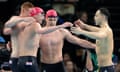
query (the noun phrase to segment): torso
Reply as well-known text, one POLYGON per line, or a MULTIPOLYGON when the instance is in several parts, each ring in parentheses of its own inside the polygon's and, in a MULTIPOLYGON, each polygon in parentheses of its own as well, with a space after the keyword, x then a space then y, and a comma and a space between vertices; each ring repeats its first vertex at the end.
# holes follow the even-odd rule
POLYGON ((114 65, 112 63, 112 59, 113 45, 113 36, 112 31, 109 27, 106 31, 107 31, 107 37, 104 38, 100 40, 96 40, 96 44, 97 46, 96 50, 98 62, 99 67, 100 66, 107 66, 114 65))
POLYGON ((18 43, 19 45, 18 40, 19 30, 15 28, 13 28, 13 31, 11 35, 11 40, 12 44, 11 42, 12 46, 12 50, 11 57, 18 58, 19 57, 18 53, 19 49, 18 43))
POLYGON ((40 41, 41 55, 41 62, 50 64, 59 62, 63 60, 62 57, 62 52, 64 37, 64 35, 63 35, 61 30, 57 30, 53 32, 47 34, 41 35, 40 41))
POLYGON ((32 24, 26 27, 20 32, 19 37, 19 46, 20 44, 19 49, 20 47, 19 52, 19 56, 35 56, 36 57, 37 52, 39 45, 39 38, 40 38, 39 34, 37 34, 34 30, 34 24, 32 24))

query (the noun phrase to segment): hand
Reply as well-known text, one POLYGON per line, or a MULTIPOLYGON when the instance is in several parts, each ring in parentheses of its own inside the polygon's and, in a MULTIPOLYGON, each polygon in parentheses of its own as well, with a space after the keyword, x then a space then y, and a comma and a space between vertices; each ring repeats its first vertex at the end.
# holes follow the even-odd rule
POLYGON ((77 35, 80 35, 82 30, 80 27, 71 27, 71 32, 77 35))
POLYGON ((12 47, 11 44, 11 42, 9 40, 8 43, 6 45, 7 49, 10 51, 12 47))
POLYGON ((84 25, 85 23, 79 19, 78 20, 74 22, 75 26, 77 25, 78 26, 82 28, 84 28, 84 25))
POLYGON ((65 27, 72 27, 74 25, 70 22, 66 22, 62 25, 65 27))

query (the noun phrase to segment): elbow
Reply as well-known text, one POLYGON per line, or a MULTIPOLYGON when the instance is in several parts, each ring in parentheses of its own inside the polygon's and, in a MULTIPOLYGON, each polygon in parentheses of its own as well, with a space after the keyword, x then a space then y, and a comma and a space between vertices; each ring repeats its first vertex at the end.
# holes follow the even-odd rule
POLYGON ((37 34, 45 34, 43 31, 39 30, 35 32, 39 33, 37 34))
POLYGON ((4 35, 10 35, 12 31, 10 30, 12 29, 4 29, 3 32, 4 35))

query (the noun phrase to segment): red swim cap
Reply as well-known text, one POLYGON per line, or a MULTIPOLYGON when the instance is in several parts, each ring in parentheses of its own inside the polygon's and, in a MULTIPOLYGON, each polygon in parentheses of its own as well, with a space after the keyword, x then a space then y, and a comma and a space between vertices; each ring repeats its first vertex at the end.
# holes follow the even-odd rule
POLYGON ((46 18, 50 16, 57 16, 57 12, 53 9, 49 10, 48 10, 46 14, 46 18))
POLYGON ((30 12, 30 16, 33 16, 38 14, 39 13, 43 13, 44 12, 42 8, 38 7, 35 7, 31 9, 30 12))

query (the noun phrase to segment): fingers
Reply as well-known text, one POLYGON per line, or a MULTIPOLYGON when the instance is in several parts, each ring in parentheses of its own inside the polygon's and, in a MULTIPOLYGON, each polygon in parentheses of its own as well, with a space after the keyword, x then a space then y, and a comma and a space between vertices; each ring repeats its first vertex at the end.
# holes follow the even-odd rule
POLYGON ((76 27, 81 27, 77 24, 75 24, 76 27))
POLYGON ((71 27, 70 30, 72 30, 76 29, 76 27, 71 27))
POLYGON ((76 33, 75 32, 76 27, 71 27, 70 30, 72 33, 76 33))

